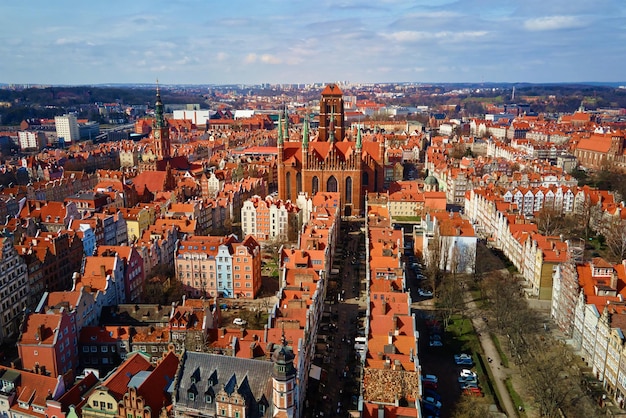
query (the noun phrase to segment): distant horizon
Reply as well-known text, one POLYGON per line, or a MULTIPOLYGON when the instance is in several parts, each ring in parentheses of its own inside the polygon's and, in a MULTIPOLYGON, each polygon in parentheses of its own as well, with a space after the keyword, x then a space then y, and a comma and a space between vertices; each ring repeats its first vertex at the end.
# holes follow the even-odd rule
POLYGON ((528 0, 521 2, 510 0, 382 0, 374 3, 361 0, 322 0, 314 2, 283 0, 223 2, 218 5, 201 0, 137 0, 116 6, 105 2, 89 2, 33 0, 29 2, 7 2, 3 4, 0 25, 4 28, 0 50, 0 75, 10 84, 63 86, 67 85, 142 84, 158 78, 164 85, 219 85, 310 84, 317 80, 348 80, 356 84, 372 84, 388 79, 425 80, 424 84, 461 83, 517 83, 513 80, 541 84, 566 83, 579 84, 581 79, 611 84, 624 77, 623 70, 626 66, 625 28, 626 2, 619 0, 592 2, 585 0, 528 0))
MULTIPOLYGON (((580 85, 614 87, 626 86, 626 81, 557 81, 535 82, 509 82, 505 81, 499 82, 486 81, 476 82, 467 81, 447 82, 417 81, 389 81, 367 82, 349 82, 329 81, 327 82, 288 82, 272 83, 268 82, 256 83, 239 82, 235 83, 159 83, 157 84, 162 87, 175 86, 196 86, 200 87, 211 86, 217 87, 224 86, 289 86, 298 85, 305 86, 316 85, 323 86, 329 84, 346 85, 350 86, 363 85, 449 85, 453 86, 458 85, 478 86, 482 85, 489 86, 509 86, 513 87, 559 85, 580 85)), ((109 82, 74 84, 69 84, 23 83, 0 82, 0 86, 35 86, 43 88, 52 87, 105 87, 126 86, 143 87, 147 88, 156 87, 157 83, 140 82, 136 83, 132 82, 109 82)))

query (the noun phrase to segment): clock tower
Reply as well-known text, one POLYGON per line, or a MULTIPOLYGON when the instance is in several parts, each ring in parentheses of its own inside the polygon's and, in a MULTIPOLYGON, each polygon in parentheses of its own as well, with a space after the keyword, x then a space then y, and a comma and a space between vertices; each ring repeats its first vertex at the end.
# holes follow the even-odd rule
POLYGON ((169 127, 164 115, 164 111, 163 104, 161 100, 160 90, 157 82, 155 110, 155 121, 153 125, 153 136, 155 152, 158 160, 170 159, 170 145, 169 127))

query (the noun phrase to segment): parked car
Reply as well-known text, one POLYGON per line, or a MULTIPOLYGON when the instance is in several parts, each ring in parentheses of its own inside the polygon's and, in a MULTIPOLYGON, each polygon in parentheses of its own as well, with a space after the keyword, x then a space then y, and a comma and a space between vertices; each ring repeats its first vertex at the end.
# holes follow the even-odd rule
POLYGON ((472 382, 467 382, 465 383, 461 383, 460 386, 461 390, 464 390, 470 388, 478 388, 478 386, 477 382, 471 383, 472 382))
POLYGON ((429 345, 431 347, 441 347, 443 346, 443 342, 441 340, 431 339, 430 338, 429 345))
POLYGON ((430 374, 425 374, 421 375, 422 382, 431 382, 438 383, 438 378, 436 375, 430 374))
POLYGON ((460 376, 458 377, 458 381, 460 384, 467 383, 472 383, 476 384, 478 383, 477 378, 476 376, 460 376))
POLYGON ((418 289, 418 293, 420 296, 427 297, 431 297, 433 296, 433 292, 425 289, 420 288, 418 289))
POLYGON ((435 390, 429 389, 424 389, 424 396, 431 397, 438 401, 441 401, 441 395, 437 392, 435 390))
POLYGON ((455 354, 454 357, 455 364, 460 365, 473 365, 473 361, 472 357, 468 354, 464 353, 460 354, 455 354))
POLYGON ((243 326, 247 324, 247 323, 248 322, 241 318, 236 318, 233 320, 233 324, 241 326, 243 326))
POLYGON ((419 280, 426 280, 426 276, 422 275, 424 274, 417 273, 416 275, 416 279, 419 280))
POLYGON ((426 381, 425 380, 422 384, 425 389, 430 389, 437 390, 438 388, 438 383, 434 382, 426 381))
POLYGON ((427 397, 423 397, 422 400, 423 404, 428 404, 433 405, 436 409, 440 409, 442 405, 442 403, 432 397, 426 396, 427 397))
POLYGON ((460 373, 459 372, 460 377, 471 377, 476 378, 477 376, 477 374, 471 370, 467 369, 462 369, 460 373))

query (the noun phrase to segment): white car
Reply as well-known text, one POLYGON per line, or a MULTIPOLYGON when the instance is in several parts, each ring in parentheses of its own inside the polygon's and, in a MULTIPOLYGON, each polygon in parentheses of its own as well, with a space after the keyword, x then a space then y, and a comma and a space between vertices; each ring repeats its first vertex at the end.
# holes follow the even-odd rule
POLYGON ((246 323, 248 322, 241 318, 236 318, 233 320, 233 324, 241 326, 248 324, 246 323))
POLYGON ((423 289, 419 288, 421 289, 418 289, 418 293, 420 296, 427 297, 431 297, 433 296, 433 292, 428 290, 423 289))
POLYGON ((476 378, 476 373, 468 369, 464 369, 459 373, 460 377, 471 377, 476 378))

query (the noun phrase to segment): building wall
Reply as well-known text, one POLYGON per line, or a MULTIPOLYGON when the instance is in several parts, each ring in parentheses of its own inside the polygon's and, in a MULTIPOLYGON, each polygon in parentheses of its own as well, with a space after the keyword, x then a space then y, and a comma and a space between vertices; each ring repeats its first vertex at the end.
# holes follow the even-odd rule
POLYGON ((0 342, 4 342, 8 339, 17 339, 19 332, 19 328, 23 313, 27 306, 29 294, 29 287, 27 266, 23 259, 17 253, 10 238, 5 238, 2 242, 2 256, 0 260, 0 301, 0 342))

